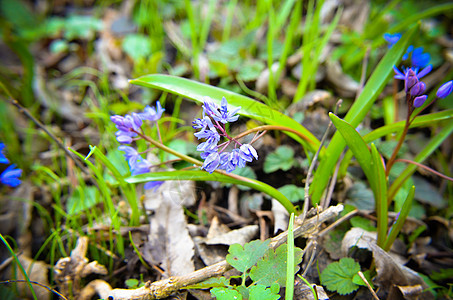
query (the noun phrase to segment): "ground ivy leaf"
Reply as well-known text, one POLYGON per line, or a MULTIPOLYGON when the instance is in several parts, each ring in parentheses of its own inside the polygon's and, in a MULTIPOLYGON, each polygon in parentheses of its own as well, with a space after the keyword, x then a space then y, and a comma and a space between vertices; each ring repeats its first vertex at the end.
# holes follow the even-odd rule
POLYGON ((276 300, 280 298, 280 296, 278 293, 274 293, 271 289, 272 288, 268 288, 264 285, 258 284, 259 285, 254 285, 249 287, 249 300, 276 300))
POLYGON ((225 288, 223 287, 217 287, 210 290, 211 294, 219 300, 233 300, 231 299, 241 300, 243 299, 241 295, 237 290, 225 288))
POLYGON ((279 188, 277 189, 292 202, 294 203, 304 199, 305 191, 304 193, 304 188, 300 187, 296 187, 298 186, 291 184, 289 184, 279 188))
MULTIPOLYGON (((273 249, 269 249, 264 256, 262 260, 258 261, 257 265, 252 268, 250 272, 250 277, 255 283, 260 284, 267 286, 271 286, 273 283, 277 283, 281 286, 285 286, 286 282, 286 269, 287 261, 286 263, 287 253, 287 245, 283 244, 274 251, 273 249)), ((295 274, 299 269, 298 264, 301 262, 302 258, 303 251, 299 248, 296 247, 294 252, 295 256, 294 265, 295 263, 295 274)))
POLYGON ((230 246, 228 251, 229 253, 226 257, 226 261, 232 266, 239 271, 243 273, 245 272, 257 263, 260 258, 262 258, 265 253, 268 249, 268 247, 270 240, 263 241, 255 240, 245 244, 243 248, 240 244, 234 244, 230 246))
POLYGON ((293 166, 295 162, 294 157, 294 150, 288 146, 284 145, 279 147, 273 152, 266 156, 263 167, 264 173, 269 173, 274 172, 280 169, 284 171, 288 170, 293 166))
POLYGON ((353 278, 356 273, 360 270, 360 266, 354 259, 350 258, 342 258, 337 262, 331 263, 325 268, 321 274, 321 282, 328 290, 337 292, 341 295, 349 294, 357 290, 359 286, 353 282, 353 278))

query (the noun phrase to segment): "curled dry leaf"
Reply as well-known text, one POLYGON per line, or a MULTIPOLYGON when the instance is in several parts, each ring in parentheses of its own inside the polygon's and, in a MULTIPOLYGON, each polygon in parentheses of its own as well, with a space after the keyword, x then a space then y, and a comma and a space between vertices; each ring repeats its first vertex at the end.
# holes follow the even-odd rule
POLYGON ((149 220, 150 226, 150 233, 144 247, 143 257, 147 262, 161 266, 165 271, 166 275, 170 276, 179 275, 184 275, 195 270, 193 261, 194 251, 194 243, 189 234, 187 226, 187 222, 184 214, 183 205, 190 205, 194 203, 194 182, 190 181, 166 181, 156 192, 148 191, 145 196, 144 205, 147 210, 153 210, 154 214, 150 216, 149 220))
MULTIPOLYGON (((404 266, 403 263, 398 261, 395 255, 391 255, 378 246, 376 244, 376 232, 368 232, 360 228, 353 228, 345 234, 342 244, 342 253, 346 253, 351 247, 355 246, 361 248, 367 249, 372 252, 377 274, 373 281, 377 285, 381 287, 379 295, 381 299, 385 294, 392 295, 401 293, 400 287, 411 288, 414 290, 418 290, 417 286, 422 286, 423 288, 416 296, 421 298, 419 299, 433 299, 433 295, 429 292, 424 292, 422 291, 428 287, 421 277, 414 271, 404 266)), ((390 295, 388 299, 413 299, 411 298, 391 298, 390 295)))

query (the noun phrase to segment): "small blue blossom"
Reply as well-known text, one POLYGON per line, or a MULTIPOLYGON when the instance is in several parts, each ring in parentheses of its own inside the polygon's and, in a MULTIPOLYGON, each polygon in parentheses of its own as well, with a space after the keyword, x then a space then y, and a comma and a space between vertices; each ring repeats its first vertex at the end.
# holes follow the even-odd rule
POLYGON ((135 166, 131 166, 131 173, 133 176, 150 172, 151 164, 150 162, 145 159, 141 158, 139 160, 138 159, 134 165, 135 166))
POLYGON ((417 82, 410 90, 410 95, 414 97, 419 96, 424 93, 424 92, 426 88, 426 84, 423 82, 417 82))
POLYGON ((419 80, 425 76, 429 73, 430 73, 432 69, 432 65, 428 65, 419 72, 419 68, 414 67, 408 68, 402 68, 403 71, 401 71, 396 67, 395 66, 393 67, 395 74, 394 78, 396 79, 405 80, 408 75, 408 73, 411 69, 414 72, 419 80))
POLYGON ((5 146, 3 142, 0 142, 0 163, 7 164, 9 163, 9 161, 6 157, 3 151, 5 147, 5 146))
POLYGON ((139 159, 141 159, 141 157, 135 148, 129 146, 125 146, 123 145, 118 147, 118 150, 125 152, 124 156, 128 163, 130 168, 133 168, 136 164, 139 159))
POLYGON ((216 168, 220 165, 220 156, 218 152, 211 152, 206 158, 201 169, 205 169, 207 172, 212 173, 213 173, 216 168))
POLYGON ((132 138, 138 136, 135 132, 139 131, 142 124, 142 121, 137 113, 132 113, 131 115, 127 115, 123 117, 118 115, 111 116, 111 121, 114 122, 118 130, 116 134, 118 142, 123 143, 132 143, 132 138))
POLYGON ((423 47, 418 47, 420 48, 415 48, 412 53, 411 61, 413 66, 422 68, 428 65, 430 61, 431 58, 429 53, 423 53, 423 47))
POLYGON ((220 111, 219 110, 215 110, 213 116, 212 114, 213 119, 220 122, 224 124, 231 122, 237 121, 238 117, 237 112, 242 108, 240 107, 236 108, 230 112, 228 112, 227 103, 226 97, 222 97, 220 111))
POLYGON ((3 172, 0 176, 0 180, 2 183, 12 187, 15 187, 21 184, 21 180, 18 178, 22 175, 22 170, 20 169, 15 169, 17 165, 13 164, 12 164, 5 170, 3 172))
POLYGON ((156 108, 153 108, 149 106, 149 105, 145 107, 144 112, 138 114, 141 119, 144 120, 156 121, 160 119, 165 109, 163 109, 159 101, 157 101, 156 104, 156 108))
POLYGON ((384 39, 389 43, 388 48, 390 48, 395 44, 398 42, 401 37, 401 34, 399 33, 392 34, 386 33, 384 35, 384 39))
POLYGON ((421 107, 423 105, 427 98, 427 95, 423 95, 421 96, 415 97, 413 102, 413 106, 419 108, 417 107, 421 107))
POLYGON ((245 161, 250 162, 254 159, 252 158, 258 159, 258 156, 256 150, 249 144, 244 144, 240 146, 240 157, 245 160, 245 161))
POLYGON ((444 83, 438 90, 436 94, 437 97, 441 99, 445 98, 452 93, 453 89, 453 81, 449 81, 445 83, 444 83))

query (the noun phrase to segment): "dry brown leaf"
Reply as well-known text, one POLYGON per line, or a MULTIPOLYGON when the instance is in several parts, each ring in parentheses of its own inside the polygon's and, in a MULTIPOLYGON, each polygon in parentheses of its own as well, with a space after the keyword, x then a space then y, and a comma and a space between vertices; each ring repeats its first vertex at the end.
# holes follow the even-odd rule
POLYGON ((146 209, 154 211, 154 214, 150 216, 149 220, 150 226, 150 233, 148 237, 148 242, 145 243, 143 256, 149 263, 160 265, 168 276, 179 276, 187 274, 195 270, 193 259, 194 255, 194 243, 188 232, 186 219, 184 214, 183 205, 191 205, 195 199, 194 196, 194 183, 190 181, 166 181, 156 192, 148 191, 145 196, 144 204, 146 209))

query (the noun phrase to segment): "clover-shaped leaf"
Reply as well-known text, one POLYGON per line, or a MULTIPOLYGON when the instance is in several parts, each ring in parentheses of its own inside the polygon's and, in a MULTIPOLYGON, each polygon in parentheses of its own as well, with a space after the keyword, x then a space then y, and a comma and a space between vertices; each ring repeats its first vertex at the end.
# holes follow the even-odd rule
POLYGON ((249 269, 256 264, 259 259, 262 258, 266 251, 267 251, 270 240, 263 241, 255 240, 245 244, 243 248, 240 244, 234 244, 229 247, 229 253, 226 257, 226 261, 232 266, 239 271, 243 273, 249 269))
POLYGON ((360 270, 360 266, 354 259, 350 258, 343 258, 336 262, 332 263, 327 266, 323 271, 320 278, 322 283, 328 290, 337 292, 341 295, 349 294, 355 291, 359 288, 358 284, 354 283, 354 277, 360 270))
MULTIPOLYGON (((274 283, 277 283, 281 286, 285 286, 286 282, 287 258, 287 245, 283 244, 274 251, 273 249, 269 249, 264 256, 262 260, 258 261, 257 265, 252 268, 250 272, 250 278, 257 284, 261 284, 266 286, 270 286, 274 283)), ((303 251, 299 248, 296 247, 294 253, 295 258, 294 263, 295 267, 294 270, 295 274, 299 269, 298 264, 302 261, 302 257, 303 251)))

